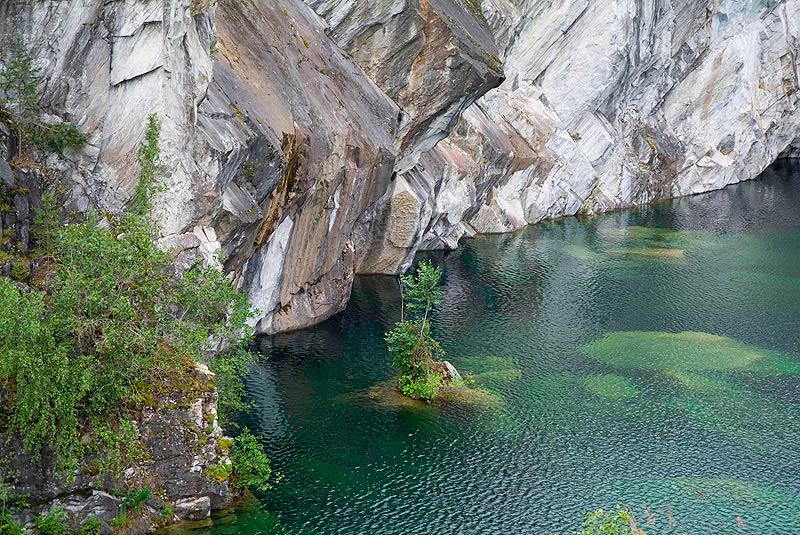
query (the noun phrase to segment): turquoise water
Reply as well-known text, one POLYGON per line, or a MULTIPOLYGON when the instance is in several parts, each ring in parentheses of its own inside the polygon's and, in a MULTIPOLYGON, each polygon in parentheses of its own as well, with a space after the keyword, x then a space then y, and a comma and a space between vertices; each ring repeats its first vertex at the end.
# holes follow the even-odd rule
POLYGON ((315 328, 259 341, 265 359, 247 382, 256 407, 241 420, 263 439, 283 480, 250 509, 220 518, 194 534, 401 535, 570 533, 587 509, 627 503, 648 534, 800 534, 800 166, 783 163, 770 169, 760 180, 675 202, 591 218, 542 223, 514 234, 468 239, 458 251, 433 257, 445 270, 445 299, 433 327, 455 367, 475 373, 480 395, 466 403, 427 406, 399 401, 379 386, 393 376, 381 335, 400 314, 396 280, 383 277, 359 278, 346 312, 315 328))

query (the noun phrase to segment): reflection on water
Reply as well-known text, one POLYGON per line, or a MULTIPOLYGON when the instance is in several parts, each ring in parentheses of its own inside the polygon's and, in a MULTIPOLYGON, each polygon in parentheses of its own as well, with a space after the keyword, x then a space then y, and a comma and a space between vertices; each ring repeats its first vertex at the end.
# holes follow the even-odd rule
POLYGON ((784 163, 770 169, 762 180, 675 202, 587 219, 570 219, 537 225, 514 234, 468 239, 458 251, 433 257, 445 268, 446 299, 433 325, 451 361, 460 369, 471 371, 496 402, 434 406, 374 401, 369 394, 393 375, 381 335, 400 313, 396 281, 381 276, 358 279, 347 312, 317 327, 260 341, 266 359, 247 382, 257 407, 242 422, 263 437, 283 481, 256 509, 222 518, 201 533, 330 535, 543 534, 552 531, 570 532, 586 509, 618 503, 630 504, 648 534, 795 533, 800 525, 800 343, 800 168, 784 163))

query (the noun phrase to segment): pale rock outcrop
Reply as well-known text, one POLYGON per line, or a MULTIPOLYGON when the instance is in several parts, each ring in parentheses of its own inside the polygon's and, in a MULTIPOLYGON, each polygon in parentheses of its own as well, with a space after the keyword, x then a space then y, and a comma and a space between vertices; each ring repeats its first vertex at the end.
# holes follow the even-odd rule
POLYGON ((725 185, 754 178, 779 155, 800 132, 800 108, 798 104, 798 58, 800 54, 800 2, 793 0, 774 2, 617 0, 608 2, 517 0, 484 0, 483 6, 504 56, 507 81, 473 105, 444 146, 469 143, 471 157, 447 172, 429 177, 429 190, 444 192, 431 214, 421 210, 420 225, 427 226, 422 248, 451 247, 463 235, 510 231, 546 218, 608 210, 721 188, 725 185))
POLYGON ((400 107, 399 126, 395 145, 397 160, 394 169, 395 180, 382 197, 361 219, 362 252, 357 270, 364 273, 396 273, 405 269, 411 261, 424 229, 420 224, 420 218, 430 217, 433 194, 426 181, 420 181, 418 163, 429 158, 428 153, 449 134, 463 113, 476 99, 501 83, 503 72, 492 33, 476 3, 463 0, 383 0, 372 2, 355 2, 351 0, 306 0, 329 24, 328 34, 359 63, 365 71, 400 107))
POLYGON ((347 301, 356 263, 353 229, 359 215, 385 192, 394 164, 397 106, 325 35, 322 21, 299 0, 277 4, 266 0, 230 0, 220 4, 202 0, 88 0, 79 6, 66 0, 45 3, 19 0, 0 4, 0 29, 3 36, 20 35, 40 70, 43 117, 71 119, 89 138, 85 149, 48 157, 47 165, 61 173, 56 181, 68 212, 95 209, 101 213, 121 213, 136 184, 138 169, 134 159, 150 113, 159 114, 162 190, 154 199, 162 246, 173 250, 180 266, 190 266, 198 257, 213 262, 221 251, 226 258, 225 266, 261 309, 253 324, 258 332, 273 332, 310 325, 340 310, 347 301))
POLYGON ((72 2, 29 2, 17 0, 0 4, 0 33, 8 39, 18 34, 35 57, 35 64, 41 71, 41 108, 53 121, 60 117, 71 120, 90 138, 85 150, 68 153, 61 161, 52 157, 48 163, 64 171, 62 186, 68 188, 68 210, 85 211, 90 203, 105 211, 120 212, 136 184, 135 153, 149 113, 158 113, 162 123, 162 164, 171 171, 165 178, 167 190, 158 215, 165 235, 175 233, 196 218, 191 196, 192 186, 199 170, 195 158, 197 149, 194 113, 211 78, 212 64, 208 52, 212 36, 213 7, 193 14, 191 0, 102 1, 88 0, 77 6, 72 2))

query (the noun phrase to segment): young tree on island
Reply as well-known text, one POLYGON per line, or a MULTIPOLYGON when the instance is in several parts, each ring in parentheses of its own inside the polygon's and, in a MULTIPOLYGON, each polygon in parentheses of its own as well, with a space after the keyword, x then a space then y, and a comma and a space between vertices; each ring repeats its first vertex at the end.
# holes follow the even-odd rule
POLYGON ((445 355, 440 345, 431 335, 430 315, 435 308, 441 304, 442 291, 440 287, 442 272, 429 261, 419 263, 415 274, 400 276, 402 298, 401 319, 385 336, 388 348, 394 357, 394 365, 400 372, 398 383, 404 395, 417 399, 423 399, 430 402, 436 397, 445 375, 439 370, 441 363, 436 359, 445 355))

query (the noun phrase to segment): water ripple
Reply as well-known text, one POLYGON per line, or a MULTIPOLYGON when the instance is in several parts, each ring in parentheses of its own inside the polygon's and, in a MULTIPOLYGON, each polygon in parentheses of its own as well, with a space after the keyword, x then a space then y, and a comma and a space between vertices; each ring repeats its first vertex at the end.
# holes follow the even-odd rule
POLYGON ((383 332, 400 316, 396 279, 385 277, 359 277, 348 310, 321 326, 258 341, 267 359, 246 382, 256 407, 241 420, 262 437, 284 482, 263 496, 257 510, 219 519, 207 532, 216 534, 345 535, 541 534, 574 529, 586 509, 618 503, 630 504, 648 534, 760 532, 766 534, 795 533, 800 525, 800 338, 800 181, 797 168, 772 168, 765 179, 708 195, 589 219, 548 222, 512 235, 467 240, 457 252, 433 257, 445 268, 445 297, 433 326, 455 366, 474 372, 479 385, 498 396, 499 405, 483 411, 429 406, 378 406, 358 394, 392 378, 391 360, 382 341, 383 332))

